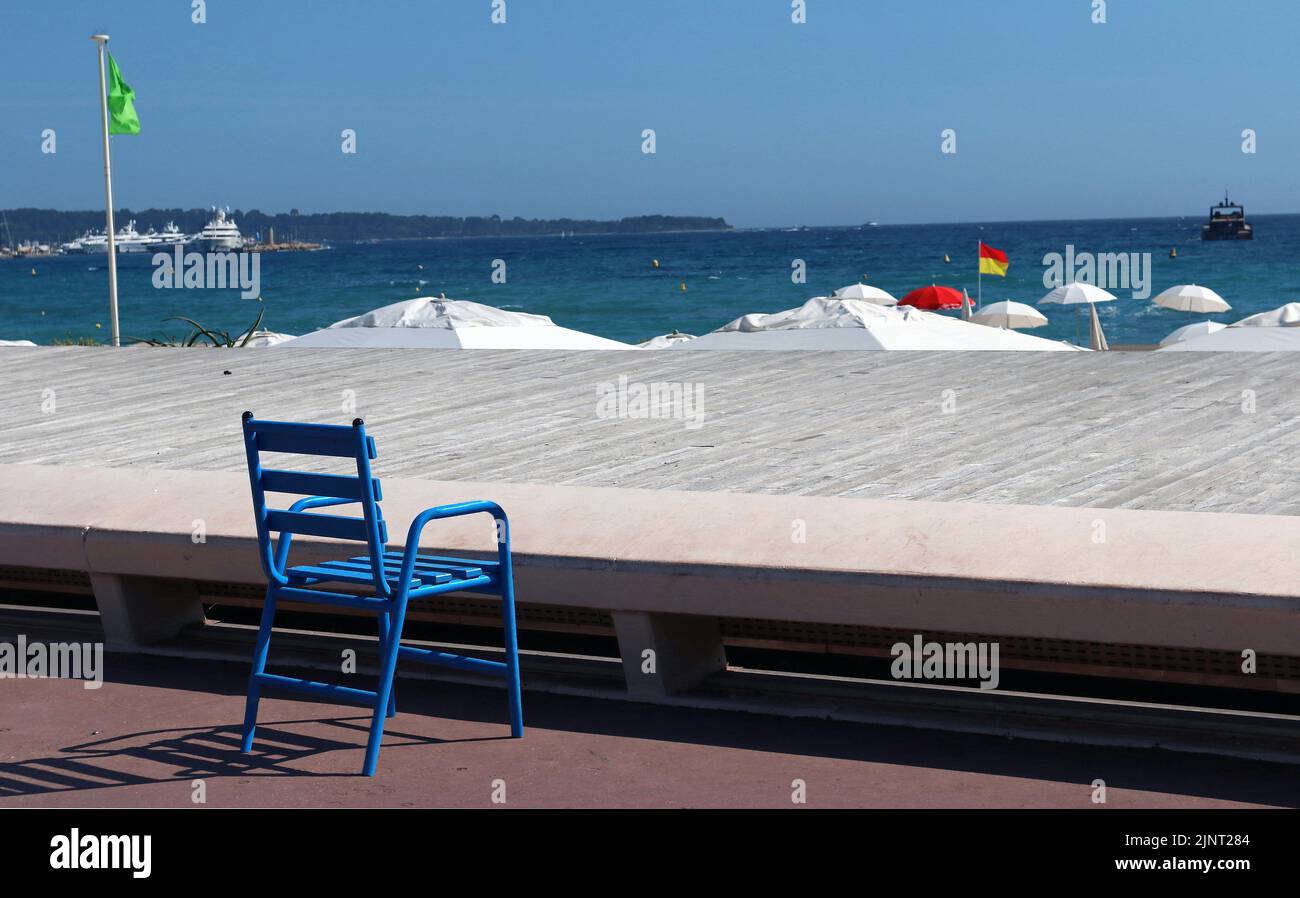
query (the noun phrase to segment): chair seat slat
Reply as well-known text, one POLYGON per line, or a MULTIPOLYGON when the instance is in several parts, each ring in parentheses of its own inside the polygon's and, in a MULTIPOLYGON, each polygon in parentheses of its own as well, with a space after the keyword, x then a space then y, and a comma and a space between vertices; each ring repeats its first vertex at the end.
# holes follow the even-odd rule
MULTIPOLYGON (((497 566, 495 562, 489 564, 459 559, 439 559, 435 560, 431 557, 417 560, 413 570, 417 576, 429 573, 445 572, 460 579, 469 579, 486 573, 493 574, 497 566)), ((401 553, 385 553, 384 560, 388 566, 400 565, 402 558, 401 553)), ((361 556, 349 560, 358 563, 369 564, 368 556, 361 556)))
MULTIPOLYGON (((495 571, 499 566, 499 562, 494 559, 476 559, 447 556, 416 555, 416 564, 433 564, 451 567, 458 566, 466 566, 489 572, 495 571)), ((403 556, 401 552, 393 551, 384 552, 384 558, 386 562, 400 562, 403 556)))
MULTIPOLYGON (((368 563, 360 563, 337 561, 331 561, 316 565, 303 565, 290 568, 286 573, 291 575, 318 578, 323 580, 334 579, 340 582, 352 582, 373 585, 374 577, 372 569, 368 563)), ((449 572, 417 572, 416 576, 421 580, 440 583, 450 581, 453 575, 449 572)), ((396 587, 398 580, 396 570, 389 568, 388 581, 396 587)), ((421 584, 417 581, 412 581, 413 587, 421 584)))

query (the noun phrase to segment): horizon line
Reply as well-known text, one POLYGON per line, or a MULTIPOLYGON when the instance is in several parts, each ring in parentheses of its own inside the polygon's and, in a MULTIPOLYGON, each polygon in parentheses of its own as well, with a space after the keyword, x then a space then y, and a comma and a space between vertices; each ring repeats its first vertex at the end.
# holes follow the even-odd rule
MULTIPOLYGON (((942 221, 917 221, 879 222, 873 225, 868 222, 841 224, 781 224, 746 226, 727 224, 726 230, 745 231, 842 229, 862 229, 872 227, 920 227, 1066 223, 1072 222, 1133 221, 1157 221, 1200 216, 1167 214, 1135 216, 1095 216, 1076 218, 1021 218, 942 221)), ((401 218, 425 217, 429 218, 488 219, 495 217, 504 222, 518 220, 535 222, 572 221, 616 222, 630 219, 656 217, 668 218, 727 219, 725 215, 644 212, 609 218, 575 217, 569 215, 527 218, 518 215, 508 217, 495 213, 486 214, 414 213, 389 212, 378 210, 341 210, 300 212, 299 217, 317 215, 385 215, 401 218)), ((103 214, 101 209, 61 209, 49 207, 21 206, 0 209, 0 213, 31 211, 65 214, 103 214)), ((135 213, 171 211, 207 211, 214 207, 151 207, 136 209, 123 206, 113 211, 125 210, 135 213)), ((255 207, 237 210, 243 214, 255 212, 268 217, 293 216, 292 211, 267 212, 255 207)), ((1253 213, 1253 217, 1296 216, 1300 211, 1253 213)), ((711 229, 707 232, 716 233, 718 229, 711 229)))

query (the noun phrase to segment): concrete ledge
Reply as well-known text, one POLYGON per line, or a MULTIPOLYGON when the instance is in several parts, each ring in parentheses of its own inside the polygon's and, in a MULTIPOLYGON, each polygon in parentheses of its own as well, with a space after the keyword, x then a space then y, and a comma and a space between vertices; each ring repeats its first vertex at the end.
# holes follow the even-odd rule
MULTIPOLYGON (((512 518, 519 595, 527 601, 656 614, 759 618, 953 631, 1300 655, 1300 517, 1011 506, 385 479, 385 511, 396 544, 410 519, 425 506, 476 498, 496 499, 512 518)), ((2 465, 0 469, 0 563, 78 569, 93 573, 261 584, 245 476, 229 473, 2 465)), ((486 516, 444 523, 425 530, 425 550, 468 555, 492 551, 492 528, 486 516)), ((327 540, 303 540, 303 558, 325 558, 338 552, 327 540)))

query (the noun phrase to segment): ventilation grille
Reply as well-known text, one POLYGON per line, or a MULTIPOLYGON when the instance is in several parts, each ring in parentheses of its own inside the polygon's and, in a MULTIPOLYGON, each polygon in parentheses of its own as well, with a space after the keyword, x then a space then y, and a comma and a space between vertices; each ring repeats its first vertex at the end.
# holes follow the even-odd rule
POLYGON ((92 591, 89 577, 84 571, 47 569, 0 565, 0 588, 53 591, 83 594, 88 594, 92 591))
MULTIPOLYGON (((1037 669, 1099 673, 1103 670, 1173 673, 1204 677, 1232 677, 1240 681, 1242 659, 1239 653, 1227 651, 980 634, 922 631, 926 642, 996 642, 999 646, 999 661, 1005 665, 1037 669)), ((888 657, 892 646, 900 642, 911 643, 918 631, 892 628, 768 621, 756 619, 722 618, 719 625, 726 643, 760 648, 861 654, 888 657)), ((1300 680, 1300 658, 1274 655, 1257 656, 1255 678, 1300 680)))

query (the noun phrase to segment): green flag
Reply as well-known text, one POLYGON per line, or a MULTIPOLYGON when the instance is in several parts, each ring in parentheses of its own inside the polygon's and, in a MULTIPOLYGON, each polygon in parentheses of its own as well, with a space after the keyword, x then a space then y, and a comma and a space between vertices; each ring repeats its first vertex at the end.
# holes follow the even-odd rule
POLYGON ((135 94, 123 79, 117 64, 112 55, 108 54, 109 71, 107 100, 110 119, 109 126, 109 134, 138 134, 140 130, 140 122, 134 107, 135 94))

